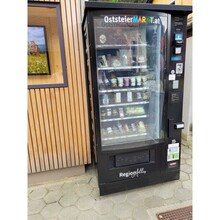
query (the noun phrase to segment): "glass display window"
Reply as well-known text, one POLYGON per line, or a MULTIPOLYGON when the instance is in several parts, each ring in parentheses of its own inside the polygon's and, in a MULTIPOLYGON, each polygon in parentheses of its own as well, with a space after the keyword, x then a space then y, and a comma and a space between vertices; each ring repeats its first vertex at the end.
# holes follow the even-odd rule
POLYGON ((147 13, 142 15, 119 14, 106 14, 94 16, 95 40, 97 75, 99 98, 100 125, 102 146, 104 147, 112 145, 139 142, 143 141, 147 144, 158 143, 164 140, 164 127, 162 121, 162 117, 164 106, 164 98, 165 92, 163 86, 163 74, 166 61, 165 50, 166 44, 167 14, 147 13))
POLYGON ((28 34, 27 41, 27 51, 28 61, 27 65, 28 83, 28 88, 44 88, 63 87, 67 86, 66 66, 65 61, 64 49, 63 40, 62 25, 60 13, 60 3, 40 3, 28 2, 28 26, 27 30, 28 34))

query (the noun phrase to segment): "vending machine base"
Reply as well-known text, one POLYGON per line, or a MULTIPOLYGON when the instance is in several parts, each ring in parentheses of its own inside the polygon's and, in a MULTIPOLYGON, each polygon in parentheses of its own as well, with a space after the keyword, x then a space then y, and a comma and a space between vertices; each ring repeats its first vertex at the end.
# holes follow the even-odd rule
MULTIPOLYGON (((144 146, 137 149, 122 149, 113 153, 111 151, 107 151, 103 153, 102 158, 98 167, 98 171, 100 194, 101 196, 108 194, 127 190, 146 186, 179 179, 180 175, 180 154, 178 154, 178 159, 169 161, 168 157, 174 157, 167 154, 168 149, 164 146, 169 146, 169 144, 157 144, 150 146, 144 146)), ((181 148, 178 148, 179 153, 181 148)), ((179 146, 179 142, 177 145, 179 146)))

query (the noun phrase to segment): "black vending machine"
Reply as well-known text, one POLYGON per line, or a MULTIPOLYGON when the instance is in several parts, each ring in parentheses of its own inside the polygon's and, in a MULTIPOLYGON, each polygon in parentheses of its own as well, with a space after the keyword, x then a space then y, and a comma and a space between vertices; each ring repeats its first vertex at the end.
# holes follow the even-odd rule
POLYGON ((186 42, 187 32, 187 15, 193 11, 191 6, 160 5, 148 4, 122 3, 90 2, 85 2, 85 7, 82 27, 85 53, 85 62, 88 84, 88 94, 91 113, 91 137, 98 169, 98 179, 100 195, 102 195, 162 182, 179 179, 180 171, 181 145, 181 131, 184 127, 182 120, 183 92, 186 42))

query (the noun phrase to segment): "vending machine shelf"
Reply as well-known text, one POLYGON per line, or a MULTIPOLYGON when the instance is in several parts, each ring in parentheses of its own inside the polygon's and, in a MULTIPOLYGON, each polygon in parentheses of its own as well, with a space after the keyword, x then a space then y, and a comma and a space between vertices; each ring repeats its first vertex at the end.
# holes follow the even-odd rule
POLYGON ((139 87, 137 88, 121 88, 113 89, 99 90, 99 93, 107 93, 116 92, 120 92, 135 91, 142 91, 149 90, 149 88, 147 87, 139 87))
POLYGON ((149 133, 144 132, 146 133, 129 134, 131 135, 115 136, 117 137, 113 136, 115 137, 102 138, 103 141, 117 140, 120 139, 132 138, 141 136, 145 136, 149 133))
POLYGON ((142 102, 138 102, 124 103, 117 103, 105 105, 100 105, 100 108, 111 107, 125 106, 138 105, 148 104, 150 102, 148 101, 140 101, 142 102))
POLYGON ((153 47, 145 43, 142 44, 114 44, 102 45, 98 45, 97 44, 96 49, 129 49, 133 47, 153 47))
POLYGON ((122 70, 137 69, 145 69, 149 67, 146 65, 139 65, 137 66, 123 66, 109 67, 101 67, 97 68, 98 71, 105 70, 122 70))
POLYGON ((105 122, 118 121, 122 120, 135 119, 146 118, 150 116, 148 115, 140 115, 136 116, 124 117, 118 118, 114 118, 106 119, 102 119, 101 122, 105 122))
POLYGON ((129 135, 120 136, 118 137, 114 137, 104 138, 102 139, 103 147, 114 146, 114 148, 116 144, 122 144, 134 142, 146 141, 146 140, 150 139, 149 134, 145 132, 146 133, 141 133, 129 135))

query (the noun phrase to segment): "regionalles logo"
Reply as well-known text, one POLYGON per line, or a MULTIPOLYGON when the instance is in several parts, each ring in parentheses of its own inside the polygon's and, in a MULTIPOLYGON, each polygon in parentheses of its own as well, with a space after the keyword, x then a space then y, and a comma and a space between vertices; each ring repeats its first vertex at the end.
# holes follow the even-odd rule
POLYGON ((139 177, 140 174, 146 174, 146 170, 143 169, 145 168, 137 168, 137 170, 135 171, 129 171, 124 173, 122 172, 119 173, 119 177, 121 178, 125 177, 123 178, 130 178, 128 177, 134 178, 135 177, 139 177))
POLYGON ((105 16, 104 18, 104 22, 107 23, 146 23, 155 24, 159 24, 159 19, 151 16, 147 17, 148 16, 139 16, 135 15, 135 16, 105 16))

